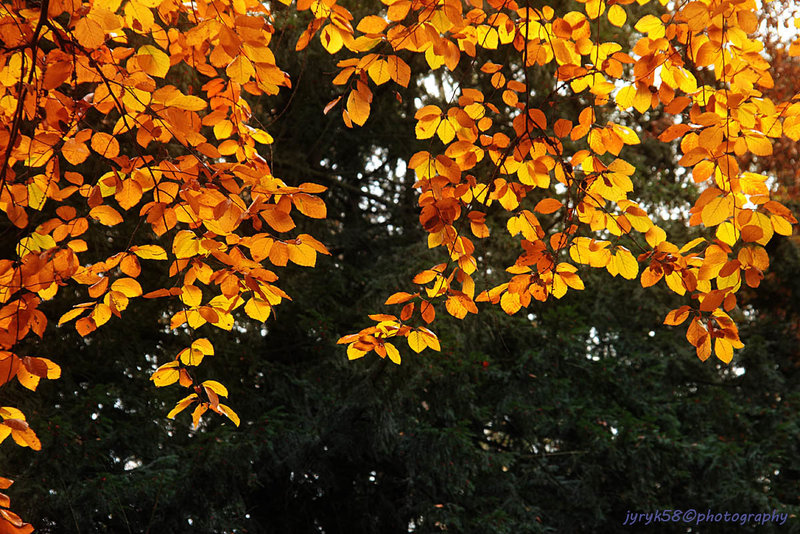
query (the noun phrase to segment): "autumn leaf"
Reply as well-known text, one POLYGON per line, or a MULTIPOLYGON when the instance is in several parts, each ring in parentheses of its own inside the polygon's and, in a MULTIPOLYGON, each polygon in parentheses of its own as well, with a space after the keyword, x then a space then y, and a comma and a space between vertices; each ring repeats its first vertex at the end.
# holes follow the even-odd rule
POLYGON ((167 363, 159 367, 153 374, 150 379, 154 382, 157 387, 162 387, 170 385, 178 381, 179 375, 179 361, 175 360, 167 363))
POLYGON ((129 250, 139 257, 139 258, 151 260, 167 260, 167 255, 163 248, 157 245, 142 245, 140 246, 132 246, 129 250))
POLYGON ((627 18, 626 11, 618 4, 610 6, 607 16, 610 23, 615 26, 619 27, 623 26, 627 18))
POLYGON ((123 222, 123 219, 119 212, 110 206, 106 205, 101 205, 91 209, 89 215, 91 218, 96 220, 106 226, 114 226, 123 222))
MULTIPOLYGON (((334 1, 299 0, 294 8, 304 16, 277 16, 276 6, 239 0, 210 5, 156 0, 98 1, 91 3, 50 2, 40 18, 36 2, 4 2, 0 79, 3 108, 0 208, 15 234, 0 267, 0 375, 33 390, 43 378, 57 378, 62 369, 45 356, 18 356, 21 347, 36 346, 60 307, 59 326, 73 320, 79 336, 136 320, 136 298, 165 298, 161 325, 187 337, 175 359, 158 367, 151 377, 156 386, 196 388, 167 414, 171 418, 191 406, 195 427, 209 410, 241 424, 234 410, 218 402, 228 391, 216 381, 194 376, 204 358, 215 353, 211 338, 196 332, 206 324, 232 331, 237 320, 268 321, 286 299, 281 269, 290 264, 311 267, 329 250, 305 231, 330 216, 331 236, 345 236, 339 195, 351 194, 372 224, 384 223, 382 203, 398 213, 418 210, 424 247, 441 256, 435 267, 418 266, 394 292, 385 303, 402 305, 398 315, 372 314, 377 324, 341 338, 350 360, 374 353, 399 365, 398 337, 415 353, 441 345, 428 326, 435 322, 437 304, 458 320, 478 311, 477 301, 512 314, 585 287, 575 263, 652 287, 660 281, 687 302, 666 313, 666 325, 688 324, 686 338, 703 361, 713 353, 727 364, 742 345, 729 311, 738 305, 742 287, 758 288, 771 264, 766 244, 795 232, 796 216, 772 198, 779 191, 767 162, 787 160, 800 136, 800 108, 789 75, 779 75, 772 40, 758 39, 763 5, 736 1, 723 10, 703 2, 663 3, 656 11, 629 9, 630 2, 585 1, 573 6, 520 7, 501 2, 431 3, 402 0, 360 6, 357 15, 334 1), (333 91, 323 113, 340 108, 343 124, 364 126, 373 109, 394 109, 412 123, 376 123, 374 153, 384 157, 380 141, 413 127, 417 153, 387 152, 395 185, 376 187, 377 158, 368 171, 335 159, 343 150, 324 151, 324 144, 338 136, 339 119, 328 115, 322 143, 287 151, 281 144, 294 128, 314 130, 318 124, 278 122, 307 79, 284 71, 294 53, 314 44, 337 65, 313 78, 321 92, 333 91), (665 212, 646 190, 665 167, 687 194, 697 189, 699 197, 684 215, 699 237, 683 244, 654 221, 665 212), (332 185, 331 214, 320 195, 326 187, 302 181, 305 156, 330 159, 320 176, 332 185), (307 21, 285 51, 285 21, 307 21), (614 29, 634 27, 631 40, 614 29), (494 231, 497 220, 505 222, 508 233, 494 231), (59 299, 87 294, 66 305, 59 299), (539 81, 555 90, 541 93, 539 81)), ((22 415, 9 406, 1 409, 0 436, 35 449, 40 443, 22 415)), ((800 55, 800 40, 783 43, 789 57, 800 55)), ((391 220, 393 237, 417 235, 391 220)), ((336 267, 354 251, 336 248, 336 267)))
POLYGON ((416 296, 409 293, 403 292, 397 292, 388 298, 385 303, 387 305, 397 304, 406 302, 410 300, 416 296))
POLYGON ((100 155, 109 158, 113 158, 119 155, 120 147, 118 142, 114 137, 107 133, 103 132, 97 132, 93 134, 91 142, 92 149, 100 155))
POLYGON ((317 219, 322 219, 326 217, 327 211, 324 202, 318 197, 302 193, 301 193, 293 196, 293 202, 294 204, 300 212, 309 217, 317 219))
POLYGON ((370 103, 371 97, 369 98, 359 91, 352 91, 348 97, 346 107, 350 117, 353 122, 359 125, 363 125, 369 116, 370 112, 370 103))
POLYGON ((417 353, 419 353, 427 347, 426 337, 418 331, 413 331, 408 335, 407 339, 409 347, 417 353))
POLYGON ((170 60, 168 55, 156 47, 151 45, 144 45, 138 49, 136 57, 139 65, 143 72, 155 77, 164 78, 168 73, 170 66, 170 60))
POLYGON ((545 214, 549 214, 559 210, 562 206, 562 203, 556 199, 552 198, 545 198, 537 203, 534 209, 534 211, 545 214))
POLYGON ((703 224, 708 227, 713 227, 723 222, 729 217, 733 215, 734 205, 734 199, 732 195, 722 195, 711 200, 703 207, 701 215, 703 224))

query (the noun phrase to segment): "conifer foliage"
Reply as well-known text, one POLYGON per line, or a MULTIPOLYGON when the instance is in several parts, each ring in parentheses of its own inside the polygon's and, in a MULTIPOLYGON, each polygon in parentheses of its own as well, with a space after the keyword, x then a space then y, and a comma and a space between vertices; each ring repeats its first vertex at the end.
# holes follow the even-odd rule
MULTIPOLYGON (((419 218, 430 248, 441 249, 441 261, 410 277, 408 287, 385 301, 400 311, 370 315, 375 325, 340 339, 352 360, 373 352, 398 364, 407 343, 412 352, 441 349, 433 324, 438 313, 463 319, 482 303, 499 304, 507 314, 584 287, 578 266, 601 269, 648 287, 662 282, 686 301, 666 314, 665 325, 685 325, 686 337, 703 361, 713 354, 727 364, 742 343, 732 316, 741 287, 758 288, 770 261, 764 246, 776 235, 791 235, 795 216, 771 196, 766 176, 755 171, 752 161, 771 156, 776 139, 800 140, 800 94, 777 101, 766 96, 775 84, 761 43, 755 39, 760 14, 755 0, 696 0, 648 5, 647 0, 593 0, 540 7, 514 0, 384 0, 359 17, 335 0, 261 3, 255 0, 40 0, 2 0, 0 19, 0 181, 4 257, 0 261, 0 386, 14 380, 34 391, 41 379, 58 379, 61 368, 45 354, 32 354, 35 336, 52 335, 48 326, 70 324, 84 337, 105 325, 131 321, 136 299, 169 299, 178 311, 168 317, 168 327, 185 334, 185 347, 151 376, 157 387, 177 384, 188 391, 167 416, 189 409, 195 426, 209 409, 239 424, 235 411, 222 402, 228 388, 199 370, 204 359, 216 356, 210 325, 230 331, 239 316, 265 322, 289 295, 279 286, 279 272, 290 263, 313 268, 327 246, 296 228, 300 218, 325 219, 324 186, 308 181, 291 186, 272 173, 272 135, 254 116, 252 102, 291 90, 292 81, 276 62, 275 46, 320 46, 341 60, 330 81, 341 93, 319 113, 338 113, 347 127, 363 126, 389 86, 400 100, 408 84, 434 74, 444 81, 449 104, 417 106, 415 135, 429 147, 408 156, 408 168, 415 172, 419 218), (686 218, 703 236, 683 243, 666 234, 633 187, 630 157, 650 129, 646 124, 656 109, 668 119, 653 127, 701 192, 686 218), (489 259, 476 253, 477 242, 494 234, 513 236, 519 250, 512 264, 490 266, 508 273, 506 281, 479 291, 489 259), (292 10, 308 25, 296 43, 274 42, 274 15, 292 10), (41 304, 76 288, 86 299, 59 317, 50 317, 41 304), (135 222, 110 255, 94 245, 127 220, 135 222), (165 270, 161 284, 143 288, 143 271, 165 270), (553 90, 544 95, 533 79, 551 78, 553 90), (635 37, 630 44, 619 37, 621 27, 635 37)), ((0 436, 37 451, 42 445, 20 409, 0 406, 0 436)), ((31 527, 8 509, 9 499, 0 493, 0 532, 31 532, 31 527)), ((800 39, 787 52, 800 56, 800 39)))

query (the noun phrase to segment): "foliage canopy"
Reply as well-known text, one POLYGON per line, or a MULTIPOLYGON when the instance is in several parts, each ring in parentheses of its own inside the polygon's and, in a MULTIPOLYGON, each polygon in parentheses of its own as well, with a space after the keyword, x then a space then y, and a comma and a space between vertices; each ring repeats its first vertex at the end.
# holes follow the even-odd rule
MULTIPOLYGON (((372 352, 399 365, 406 344, 413 353, 444 348, 432 325, 444 312, 459 319, 478 312, 480 303, 497 304, 507 315, 584 288, 583 265, 651 287, 662 282, 684 302, 666 312, 665 325, 687 325, 686 337, 702 361, 713 354, 727 364, 742 345, 734 318, 740 293, 759 286, 770 263, 766 247, 775 234, 790 235, 796 219, 788 208, 770 196, 767 176, 758 172, 758 159, 772 157, 774 142, 800 140, 800 96, 769 94, 775 83, 763 45, 754 36, 760 20, 755 0, 709 0, 651 5, 646 2, 599 0, 542 6, 512 1, 385 1, 360 14, 332 0, 299 0, 295 6, 246 0, 183 3, 170 0, 43 0, 39 3, 6 0, 0 22, 0 155, 0 208, 4 213, 4 258, 0 262, 0 381, 35 390, 41 379, 58 379, 62 368, 46 356, 32 356, 34 340, 69 322, 83 338, 118 317, 128 321, 136 299, 163 299, 168 328, 186 337, 185 345, 151 375, 156 387, 178 384, 188 392, 167 415, 171 418, 190 408, 195 427, 209 409, 240 424, 238 413, 222 402, 229 388, 204 372, 208 361, 220 358, 205 324, 232 332, 238 315, 267 322, 288 295, 276 272, 292 264, 314 268, 320 255, 331 255, 324 242, 303 231, 306 219, 326 219, 325 186, 309 180, 286 181, 275 170, 292 164, 275 158, 270 124, 261 124, 255 111, 294 88, 278 59, 288 44, 274 38, 277 19, 304 21, 294 54, 318 43, 338 60, 331 82, 338 94, 320 111, 339 114, 346 127, 364 126, 379 107, 394 105, 412 83, 440 83, 441 102, 411 101, 415 137, 424 148, 407 153, 406 166, 415 173, 415 196, 368 192, 384 202, 416 202, 428 247, 441 250, 440 260, 420 271, 385 301, 400 311, 370 315, 375 325, 340 338, 352 360, 372 352), (631 177, 653 171, 636 153, 637 147, 654 136, 677 161, 676 175, 690 178, 701 192, 687 213, 659 214, 631 177), (698 233, 670 235, 657 220, 683 216, 698 233), (479 243, 513 239, 513 252, 494 255, 479 243), (89 298, 54 317, 48 303, 71 302, 76 292, 89 298)), ((22 410, 0 407, 0 438, 37 450, 42 446, 22 410)), ((10 532, 31 532, 3 498, 2 528, 10 532)), ((800 39, 788 47, 789 56, 800 56, 800 39)))

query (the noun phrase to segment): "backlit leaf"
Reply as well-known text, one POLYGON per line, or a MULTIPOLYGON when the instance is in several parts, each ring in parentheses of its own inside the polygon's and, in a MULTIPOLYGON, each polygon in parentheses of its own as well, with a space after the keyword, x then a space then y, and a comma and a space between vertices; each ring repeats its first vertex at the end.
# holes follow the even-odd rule
POLYGON ((170 66, 170 61, 169 56, 157 47, 150 45, 144 45, 138 49, 136 57, 140 68, 146 73, 153 77, 164 78, 169 70, 170 66))
POLYGON ((240 419, 236 412, 226 405, 222 404, 218 404, 218 409, 227 417, 238 427, 240 424, 240 419))
POLYGON ((400 353, 394 345, 390 343, 385 343, 384 345, 387 355, 392 362, 396 364, 400 365, 401 361, 400 353))
POLYGON ((427 344, 424 336, 420 332, 416 331, 412 331, 407 338, 409 347, 416 352, 419 353, 427 347, 427 344))
POLYGON ((114 226, 124 221, 119 212, 110 206, 106 205, 101 205, 91 209, 89 215, 89 216, 104 225, 109 226, 114 226))
POLYGON ((171 361, 159 367, 153 374, 150 379, 154 381, 155 385, 158 387, 168 386, 178 381, 179 375, 179 361, 171 361))
POLYGON ((627 18, 627 14, 623 7, 618 4, 610 6, 607 16, 610 23, 615 26, 619 27, 623 26, 627 18))
POLYGON ((562 203, 556 199, 552 198, 545 198, 537 203, 534 209, 534 211, 545 214, 549 214, 559 210, 562 206, 562 203))
POLYGON ((701 216, 703 223, 706 227, 712 227, 717 225, 724 221, 729 217, 733 215, 734 203, 734 197, 731 195, 722 195, 713 199, 703 207, 701 216))
POLYGON ((167 260, 167 255, 163 248, 157 245, 142 245, 140 246, 132 246, 129 250, 142 259, 159 260, 167 260))

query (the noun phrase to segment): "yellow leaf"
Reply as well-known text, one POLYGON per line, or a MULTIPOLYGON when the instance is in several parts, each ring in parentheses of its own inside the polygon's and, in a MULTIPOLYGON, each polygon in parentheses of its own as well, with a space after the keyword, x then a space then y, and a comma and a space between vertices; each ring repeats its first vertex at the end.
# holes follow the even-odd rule
POLYGON ((638 274, 638 270, 639 266, 637 261, 629 251, 624 249, 620 248, 613 257, 611 263, 614 264, 616 270, 623 278, 630 279, 635 279, 638 274))
POLYGON ((717 227, 716 236, 719 240, 731 246, 733 246, 739 238, 740 234, 739 232, 730 221, 725 221, 717 227))
POLYGON ((130 299, 142 295, 142 289, 140 284, 132 278, 121 278, 112 283, 111 288, 112 290, 120 292, 130 299))
POLYGON ((69 311, 62 315, 58 322, 59 326, 77 317, 83 313, 88 309, 84 307, 78 307, 69 311))
POLYGON ((189 258, 198 254, 200 250, 200 244, 194 233, 188 230, 182 230, 177 233, 173 242, 173 252, 177 258, 189 258))
POLYGON ((427 347, 427 342, 426 344, 425 338, 419 331, 413 331, 408 335, 407 339, 409 347, 416 352, 419 353, 427 347))
POLYGON ((727 364, 732 360, 733 352, 733 348, 732 344, 729 340, 722 338, 716 338, 714 346, 714 351, 717 357, 722 361, 727 364))
POLYGON ((791 235, 793 230, 792 223, 780 215, 773 214, 769 216, 773 226, 774 232, 780 235, 789 236, 791 235))
POLYGON ((126 24, 131 28, 140 28, 142 33, 149 32, 152 28, 154 24, 154 19, 152 11, 146 5, 150 0, 141 1, 137 0, 131 0, 125 4, 124 11, 126 24))
MULTIPOLYGON (((57 294, 59 287, 57 283, 53 282, 46 288, 37 292, 37 293, 42 300, 49 300, 53 298, 57 294)), ((791 224, 789 227, 791 228, 791 224)))
POLYGON ((167 414, 167 418, 172 419, 178 414, 198 399, 197 394, 193 393, 179 401, 173 409, 167 414))
POLYGON ((659 227, 654 225, 645 233, 646 240, 651 247, 655 247, 662 242, 666 241, 666 233, 663 229, 659 227))
POLYGON ((36 182, 32 182, 27 185, 28 195, 28 207, 38 210, 42 209, 47 198, 43 189, 36 182))
MULTIPOLYGON (((786 118, 783 124, 783 133, 788 137, 794 141, 800 141, 800 115, 796 116, 790 116, 786 118)), ((777 119, 774 123, 778 124, 777 119)))
POLYGON ((702 208, 701 217, 703 224, 707 227, 712 227, 721 223, 733 214, 734 206, 734 195, 724 194, 713 199, 702 208))
POLYGON ((330 54, 334 54, 342 48, 344 41, 339 28, 332 24, 329 24, 324 27, 320 33, 320 40, 323 46, 330 54))
POLYGON ((164 78, 168 72, 170 67, 170 59, 168 55, 161 50, 151 45, 145 45, 138 49, 136 58, 140 67, 144 72, 153 77, 164 78))
POLYGON ((144 245, 140 246, 134 246, 128 249, 140 258, 144 259, 159 260, 167 260, 167 255, 165 250, 161 247, 157 245, 144 245))
POLYGON ((501 307, 508 315, 512 315, 516 313, 521 307, 519 296, 515 293, 505 292, 502 296, 500 300, 501 307))
POLYGON ((387 60, 377 59, 370 64, 367 70, 369 77, 373 80, 376 85, 380 85, 389 81, 391 77, 387 60))
POLYGON ((244 308, 246 314, 257 321, 264 322, 268 319, 271 312, 271 307, 269 303, 256 298, 249 299, 244 308))
POLYGON ((392 362, 399 365, 401 361, 400 353, 394 345, 390 343, 384 343, 384 347, 388 356, 392 362))
POLYGON ((632 104, 635 109, 641 113, 645 113, 650 107, 652 102, 652 95, 649 89, 643 86, 638 86, 633 98, 632 104))
POLYGON ((654 40, 665 36, 665 30, 664 25, 660 19, 653 15, 645 15, 636 23, 635 28, 638 31, 642 33, 646 33, 650 39, 654 40))
POLYGON ((91 314, 91 318, 92 317, 97 327, 101 326, 109 321, 112 315, 111 308, 106 304, 101 302, 101 303, 96 304, 94 309, 91 314))
POLYGON ((366 355, 368 351, 363 351, 355 348, 355 343, 351 343, 347 349, 347 355, 349 360, 353 360, 358 359, 366 355))
POLYGON ((617 4, 613 4, 610 8, 607 15, 609 22, 613 25, 617 27, 623 26, 627 18, 626 10, 617 4))
POLYGON ((744 140, 748 150, 757 156, 772 156, 772 142, 766 137, 762 135, 753 133, 754 134, 745 134, 744 140))
POLYGON ((420 327, 419 331, 425 339, 426 345, 433 350, 437 351, 441 350, 440 344, 437 336, 431 331, 425 327, 420 327))
POLYGON ((192 350, 198 351, 207 356, 214 356, 214 349, 212 343, 206 338, 201 338, 194 341, 191 346, 192 350))
POLYGON ((769 216, 761 212, 754 212, 751 221, 750 219, 749 225, 758 227, 761 231, 761 236, 754 241, 761 245, 766 245, 771 239, 774 234, 773 226, 769 216))
POLYGON ((203 359, 203 354, 199 352, 194 351, 190 348, 184 348, 178 353, 178 358, 182 364, 189 366, 196 366, 201 364, 203 359))
POLYGON ((636 90, 635 86, 627 85, 629 86, 622 87, 615 96, 615 100, 617 104, 620 109, 627 109, 633 106, 634 98, 636 94, 636 90))
POLYGON ((456 130, 454 125, 448 118, 444 118, 440 120, 436 131, 437 136, 439 137, 444 144, 448 144, 454 139, 456 134, 456 130))
POLYGON ((222 411, 237 427, 240 425, 240 419, 238 415, 229 407, 223 404, 219 404, 218 409, 222 411))
POLYGON ((225 397, 229 396, 228 395, 228 391, 226 387, 222 384, 216 381, 212 380, 205 380, 201 385, 211 390, 218 395, 225 397))
POLYGON ((150 379, 154 381, 155 385, 159 387, 167 386, 176 382, 179 378, 179 361, 171 361, 159 367, 153 374, 150 379))
POLYGON ((314 267, 316 262, 316 253, 314 249, 308 245, 302 243, 298 245, 289 243, 288 248, 289 260, 298 265, 310 267, 314 267))
POLYGON ((202 300, 202 291, 199 287, 192 285, 186 285, 181 288, 180 300, 187 306, 192 307, 196 307, 200 305, 202 300))

